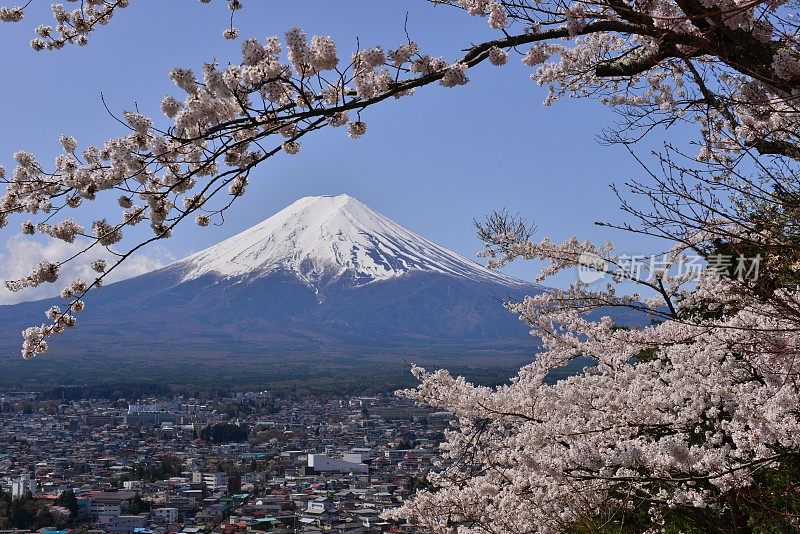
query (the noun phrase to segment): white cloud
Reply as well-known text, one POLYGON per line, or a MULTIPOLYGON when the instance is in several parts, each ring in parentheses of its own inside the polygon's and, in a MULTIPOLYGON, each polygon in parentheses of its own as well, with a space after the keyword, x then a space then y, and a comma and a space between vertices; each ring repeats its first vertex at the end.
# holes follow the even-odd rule
MULTIPOLYGON (((41 260, 57 261, 65 259, 83 248, 77 243, 70 244, 59 240, 49 240, 43 242, 17 235, 10 238, 5 245, 5 250, 0 252, 0 281, 26 277, 41 260)), ((98 259, 104 259, 110 263, 115 257, 104 249, 99 249, 97 252, 93 251, 62 266, 58 281, 53 284, 43 284, 37 287, 28 288, 16 293, 8 291, 4 285, 0 285, 0 304, 10 304, 56 296, 61 289, 77 278, 88 281, 95 279, 96 273, 90 267, 91 262, 98 259)), ((174 261, 173 255, 161 247, 151 247, 134 254, 108 275, 104 282, 109 283, 147 273, 174 261)))

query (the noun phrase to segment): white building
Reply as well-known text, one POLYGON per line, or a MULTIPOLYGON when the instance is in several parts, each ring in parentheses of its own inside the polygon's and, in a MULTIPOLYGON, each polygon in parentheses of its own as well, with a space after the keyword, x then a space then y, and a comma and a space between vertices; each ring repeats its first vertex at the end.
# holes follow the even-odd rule
POLYGON ((208 490, 213 492, 220 490, 227 490, 228 478, 225 472, 208 473, 194 472, 192 480, 196 483, 199 482, 203 482, 208 490))
POLYGON ((153 516, 155 519, 164 521, 169 524, 177 523, 179 513, 178 508, 172 507, 165 507, 163 508, 157 508, 152 511, 153 516))
POLYGON ((317 472, 350 473, 361 473, 366 474, 369 470, 368 464, 352 462, 341 459, 335 459, 323 454, 308 454, 308 467, 317 472))
POLYGON ((107 517, 113 517, 120 516, 131 500, 135 497, 136 493, 132 491, 120 491, 116 492, 95 492, 90 495, 89 510, 89 514, 94 517, 104 516, 107 517))
POLYGON ((357 463, 365 463, 373 458, 372 454, 372 450, 368 448, 353 448, 348 452, 343 455, 343 460, 350 462, 357 463))
POLYGON ((309 502, 305 513, 314 514, 327 514, 332 513, 336 511, 336 509, 332 502, 328 499, 323 497, 318 498, 309 502))
POLYGON ((12 498, 21 498, 26 492, 30 492, 34 496, 37 494, 37 484, 35 479, 31 479, 30 475, 24 475, 17 479, 12 481, 12 498))
POLYGON ((89 514, 92 516, 113 518, 122 514, 122 507, 119 503, 99 502, 92 500, 91 499, 89 507, 89 514))

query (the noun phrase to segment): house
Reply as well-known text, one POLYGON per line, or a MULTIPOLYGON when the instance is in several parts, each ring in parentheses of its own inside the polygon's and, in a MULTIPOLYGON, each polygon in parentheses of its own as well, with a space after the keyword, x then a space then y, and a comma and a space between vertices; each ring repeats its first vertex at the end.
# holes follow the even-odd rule
POLYGON ((323 497, 318 498, 308 502, 308 506, 305 513, 317 515, 324 514, 330 514, 336 512, 336 508, 333 503, 329 498, 323 497))
POLYGON ((157 508, 151 511, 154 519, 162 521, 170 524, 174 523, 178 521, 179 513, 178 508, 174 507, 163 507, 161 508, 157 508))
POLYGON ((89 516, 96 517, 103 515, 120 516, 131 500, 135 497, 136 493, 132 491, 119 491, 117 492, 95 492, 89 495, 89 516))

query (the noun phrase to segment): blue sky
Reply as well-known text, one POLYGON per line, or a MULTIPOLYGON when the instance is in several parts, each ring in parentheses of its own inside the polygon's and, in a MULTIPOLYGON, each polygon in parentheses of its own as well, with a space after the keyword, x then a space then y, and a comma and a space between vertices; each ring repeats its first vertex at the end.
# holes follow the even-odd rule
MULTIPOLYGON (((201 229, 188 224, 160 249, 144 252, 159 259, 178 258, 222 240, 262 220, 303 195, 348 193, 416 232, 471 258, 481 248, 470 221, 502 207, 536 221, 540 235, 559 240, 575 235, 597 239, 613 238, 629 253, 643 253, 640 239, 593 226, 596 220, 620 220, 622 216, 608 184, 640 176, 642 171, 623 148, 602 146, 595 140, 602 128, 612 124, 616 116, 595 101, 566 100, 548 108, 541 105, 547 91, 530 80, 530 71, 513 54, 506 68, 483 65, 470 72, 471 84, 453 89, 432 86, 419 90, 415 96, 372 108, 362 115, 370 127, 366 137, 353 142, 340 130, 324 131, 305 138, 299 156, 282 155, 266 162, 253 176, 246 196, 227 214, 225 226, 201 229)), ((4 83, 0 84, 0 163, 10 170, 14 151, 24 148, 48 163, 57 152, 59 133, 74 135, 83 146, 121 134, 121 127, 107 114, 100 99, 101 91, 114 112, 139 106, 145 113, 162 118, 157 106, 165 94, 181 95, 166 76, 175 65, 199 70, 205 60, 239 61, 239 42, 227 42, 221 36, 229 15, 222 0, 205 6, 194 0, 135 2, 94 35, 87 47, 36 53, 27 46, 36 24, 50 21, 49 2, 34 2, 25 22, 0 26, 4 83)), ((310 34, 329 34, 337 41, 340 57, 346 57, 356 45, 393 47, 405 40, 404 20, 408 12, 408 30, 425 52, 455 60, 466 46, 494 36, 485 21, 444 6, 434 6, 422 0, 404 2, 272 0, 268 2, 248 1, 235 20, 242 36, 264 38, 299 25, 310 34)), ((533 266, 521 264, 509 267, 506 272, 530 279, 533 266)), ((16 233, 21 217, 0 233, 0 245, 16 233)), ((14 251, 5 249, 0 265, 12 262, 14 251)), ((117 218, 116 208, 93 213, 117 218)), ((553 282, 566 286, 573 279, 567 275, 553 282)))

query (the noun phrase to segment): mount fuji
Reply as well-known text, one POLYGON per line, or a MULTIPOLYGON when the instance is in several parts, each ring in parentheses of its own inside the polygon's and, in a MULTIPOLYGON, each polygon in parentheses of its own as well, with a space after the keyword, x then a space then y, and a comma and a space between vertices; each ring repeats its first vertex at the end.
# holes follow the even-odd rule
POLYGON ((186 270, 183 281, 199 278, 210 273, 227 279, 261 277, 281 271, 293 274, 299 280, 316 288, 324 280, 332 281, 347 275, 354 287, 392 279, 414 272, 435 273, 461 279, 514 286, 523 284, 518 280, 489 270, 410 231, 371 209, 355 198, 343 194, 336 196, 319 196, 302 198, 261 223, 231 238, 176 263, 172 268, 186 270))
MULTIPOLYGON (((520 298, 546 289, 487 269, 408 230, 347 195, 304 197, 252 228, 157 271, 109 285, 87 297, 87 309, 79 316, 78 328, 52 340, 50 352, 35 360, 81 359, 97 362, 98 369, 137 361, 164 362, 177 359, 221 366, 225 362, 304 362, 308 365, 343 358, 378 354, 417 361, 421 355, 455 358, 488 357, 512 353, 530 358, 537 344, 525 325, 502 306, 502 300, 520 298)), ((22 327, 40 323, 47 301, 0 306, 0 342, 5 350, 4 360, 17 357, 22 327)))

